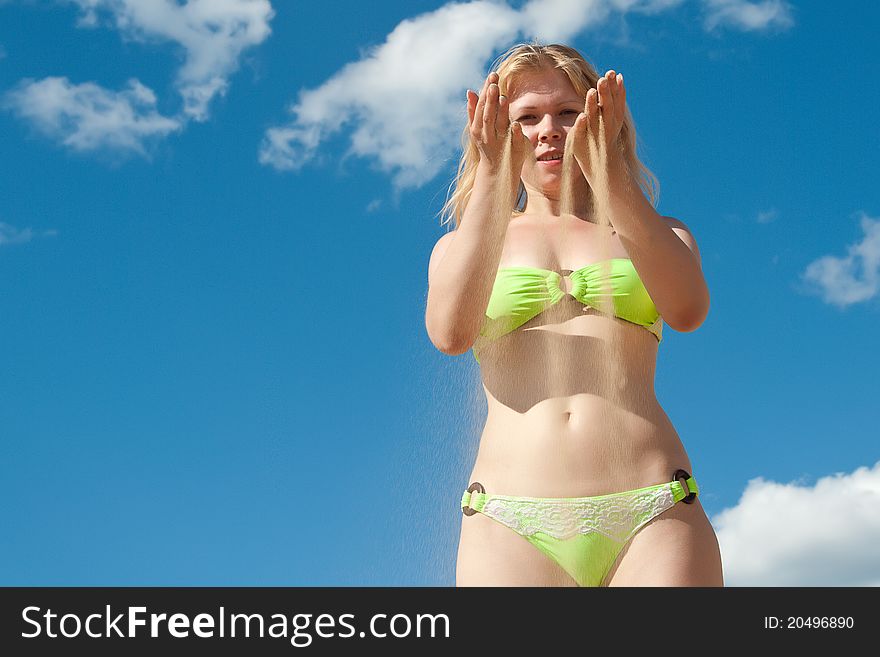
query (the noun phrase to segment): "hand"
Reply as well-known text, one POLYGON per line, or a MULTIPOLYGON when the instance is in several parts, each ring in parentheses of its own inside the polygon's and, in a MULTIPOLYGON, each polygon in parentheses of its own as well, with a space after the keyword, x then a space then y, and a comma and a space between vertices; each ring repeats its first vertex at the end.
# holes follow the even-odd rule
POLYGON ((479 152, 481 166, 485 166, 489 172, 496 173, 500 171, 505 148, 511 147, 511 173, 518 179, 530 144, 523 134, 521 126, 517 121, 511 124, 509 114, 509 102, 506 96, 500 96, 497 73, 491 72, 487 78, 479 95, 470 90, 467 91, 468 122, 470 138, 479 152), (508 143, 508 133, 511 139, 508 143))
POLYGON ((589 140, 593 140, 598 148, 600 112, 605 134, 605 149, 610 163, 618 157, 616 143, 624 121, 626 106, 626 93, 623 83, 623 76, 610 69, 605 76, 599 78, 596 89, 590 89, 587 94, 584 112, 579 115, 567 137, 565 149, 571 151, 587 180, 592 181, 594 169, 599 164, 593 162, 590 153, 589 140))

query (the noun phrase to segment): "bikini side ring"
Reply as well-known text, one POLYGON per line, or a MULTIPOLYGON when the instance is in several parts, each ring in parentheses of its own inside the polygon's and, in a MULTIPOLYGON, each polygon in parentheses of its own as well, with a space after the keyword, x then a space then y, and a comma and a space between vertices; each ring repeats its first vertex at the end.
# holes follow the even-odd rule
POLYGON ((684 490, 688 491, 688 495, 680 501, 691 505, 696 497, 696 492, 691 492, 685 480, 692 478, 690 474, 682 469, 677 469, 672 478, 679 481, 683 478, 685 481, 683 485, 684 490))
MULTIPOLYGON (((478 482, 474 482, 467 488, 467 492, 472 493, 476 491, 480 493, 485 493, 485 489, 483 485, 478 482)), ((471 516, 477 513, 478 511, 472 508, 468 507, 462 507, 462 513, 467 516, 471 516)))

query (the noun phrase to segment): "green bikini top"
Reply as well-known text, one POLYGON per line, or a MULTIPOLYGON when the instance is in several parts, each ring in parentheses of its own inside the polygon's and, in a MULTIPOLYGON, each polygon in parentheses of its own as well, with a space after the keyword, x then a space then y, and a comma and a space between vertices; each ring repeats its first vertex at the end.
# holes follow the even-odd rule
POLYGON ((613 258, 580 268, 571 272, 572 290, 567 294, 560 286, 562 275, 555 271, 523 266, 499 268, 486 312, 486 317, 473 351, 478 363, 477 350, 487 341, 493 341, 521 326, 569 294, 582 303, 599 309, 603 294, 602 278, 606 263, 610 264, 610 287, 615 317, 643 326, 662 342, 662 319, 629 258, 613 258))

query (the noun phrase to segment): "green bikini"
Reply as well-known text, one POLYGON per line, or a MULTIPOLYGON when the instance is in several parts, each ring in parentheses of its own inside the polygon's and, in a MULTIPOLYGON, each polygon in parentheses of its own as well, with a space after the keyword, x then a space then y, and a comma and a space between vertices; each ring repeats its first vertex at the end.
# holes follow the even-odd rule
MULTIPOLYGON (((581 586, 600 586, 627 542, 646 524, 679 502, 692 503, 699 491, 695 478, 683 470, 677 470, 670 481, 638 489, 591 497, 561 498, 518 497, 488 493, 479 482, 471 484, 461 498, 461 508, 466 517, 479 512, 515 531, 556 562, 581 586)), ((589 306, 598 307, 604 293, 601 284, 604 276, 608 276, 614 313, 619 318, 642 326, 654 334, 658 341, 662 341, 662 319, 629 259, 615 258, 583 267, 571 273, 572 288, 569 294, 560 287, 562 276, 554 271, 530 267, 508 267, 499 269, 486 312, 486 319, 474 348, 474 358, 482 347, 519 327, 568 294, 589 306)))
POLYGON ((534 498, 487 494, 481 484, 474 482, 462 496, 461 505, 464 515, 470 515, 479 512, 515 531, 556 562, 582 587, 600 586, 626 543, 646 524, 678 502, 691 503, 699 491, 695 479, 683 470, 678 470, 673 481, 639 489, 599 496, 574 498, 534 498))
POLYGON ((555 271, 525 266, 504 267, 498 270, 494 286, 487 307, 485 320, 473 349, 474 357, 479 362, 478 353, 482 347, 515 330, 568 295, 594 308, 600 308, 605 291, 601 282, 606 275, 610 283, 610 293, 615 315, 619 318, 644 327, 662 341, 662 319, 640 279, 630 259, 614 258, 589 265, 571 272, 572 290, 567 294, 561 286, 562 275, 555 271))

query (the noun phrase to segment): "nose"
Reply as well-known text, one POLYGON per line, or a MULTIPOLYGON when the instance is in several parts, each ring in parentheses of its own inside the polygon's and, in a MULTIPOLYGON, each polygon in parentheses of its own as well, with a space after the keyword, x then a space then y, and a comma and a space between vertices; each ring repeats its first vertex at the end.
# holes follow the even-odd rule
POLYGON ((561 139, 563 135, 562 125, 555 121, 553 115, 546 115, 539 124, 538 127, 538 141, 542 143, 557 141, 561 139))

